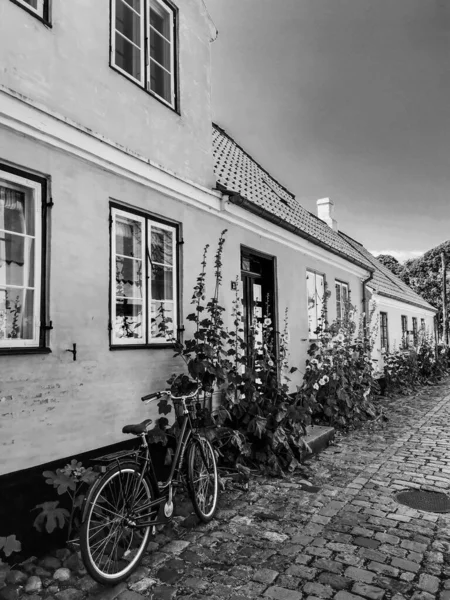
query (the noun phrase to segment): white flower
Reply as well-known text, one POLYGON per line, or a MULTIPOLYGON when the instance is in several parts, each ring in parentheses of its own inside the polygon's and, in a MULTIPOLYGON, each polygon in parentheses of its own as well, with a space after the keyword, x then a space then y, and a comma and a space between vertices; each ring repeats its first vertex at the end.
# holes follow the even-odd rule
POLYGON ((336 337, 335 340, 338 342, 343 342, 345 339, 345 337, 343 333, 339 333, 336 337))
POLYGON ((268 317, 267 316, 264 320, 264 325, 268 326, 272 324, 272 322, 270 318, 268 317))
POLYGON ((275 366, 274 365, 273 361, 270 359, 267 361, 267 364, 271 367, 275 366))
POLYGON ((326 375, 325 374, 322 378, 322 380, 325 382, 323 383, 328 383, 329 379, 330 378, 326 375))
POLYGON ((310 361, 312 363, 310 364, 317 365, 318 363, 317 359, 313 359, 310 361))
POLYGON ((320 386, 323 386, 325 383, 323 379, 324 378, 321 378, 318 383, 319 383, 320 386))
POLYGON ((319 389, 319 385, 316 383, 314 383, 313 387, 316 391, 317 390, 319 389))

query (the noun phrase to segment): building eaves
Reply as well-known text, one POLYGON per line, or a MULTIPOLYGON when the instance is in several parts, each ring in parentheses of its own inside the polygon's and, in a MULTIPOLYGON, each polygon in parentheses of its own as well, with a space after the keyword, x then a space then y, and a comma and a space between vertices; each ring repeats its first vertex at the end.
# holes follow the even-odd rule
POLYGON ((339 232, 341 236, 345 238, 372 266, 374 270, 373 282, 378 294, 393 299, 418 307, 436 312, 438 310, 431 305, 382 264, 359 242, 355 240, 343 232, 339 232))
POLYGON ((233 203, 239 204, 249 211, 313 243, 369 272, 374 269, 359 253, 324 222, 303 208, 288 189, 282 185, 230 136, 219 125, 213 124, 213 144, 214 168, 218 189, 230 195, 233 203))

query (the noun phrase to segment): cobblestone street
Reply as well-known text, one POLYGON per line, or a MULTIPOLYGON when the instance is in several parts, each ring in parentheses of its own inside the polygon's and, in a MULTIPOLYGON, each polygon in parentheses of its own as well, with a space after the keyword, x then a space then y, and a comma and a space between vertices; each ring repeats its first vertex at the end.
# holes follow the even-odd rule
MULTIPOLYGON (((181 526, 184 517, 177 517, 173 526, 156 535, 140 568, 127 582, 108 590, 96 585, 78 564, 68 565, 66 581, 43 578, 43 587, 33 599, 55 597, 59 600, 77 600, 86 596, 106 599, 137 600, 144 596, 155 599, 230 600, 258 599, 291 600, 333 598, 337 600, 380 599, 450 600, 450 516, 418 511, 396 503, 395 492, 413 487, 435 491, 448 491, 450 480, 450 385, 449 381, 438 386, 426 388, 410 397, 383 401, 389 420, 375 422, 346 436, 338 436, 335 443, 308 461, 304 469, 308 482, 297 475, 280 480, 257 477, 251 479, 248 491, 231 487, 222 497, 220 512, 214 522, 189 529, 181 526)), ((0 590, 2 600, 13 599, 11 584, 0 590)))

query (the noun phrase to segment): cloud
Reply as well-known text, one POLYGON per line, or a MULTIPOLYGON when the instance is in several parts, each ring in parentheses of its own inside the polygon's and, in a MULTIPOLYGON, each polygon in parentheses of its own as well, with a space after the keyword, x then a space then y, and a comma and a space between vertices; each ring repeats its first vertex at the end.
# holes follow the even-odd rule
POLYGON ((423 255, 426 251, 412 250, 408 251, 408 250, 403 251, 401 250, 370 250, 371 254, 372 254, 376 257, 380 255, 380 254, 393 256, 395 258, 401 263, 407 260, 417 258, 423 255))

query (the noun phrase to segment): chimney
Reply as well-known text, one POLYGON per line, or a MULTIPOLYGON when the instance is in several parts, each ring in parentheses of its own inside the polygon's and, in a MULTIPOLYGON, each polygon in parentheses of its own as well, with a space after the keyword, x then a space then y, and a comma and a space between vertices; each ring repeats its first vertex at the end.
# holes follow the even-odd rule
POLYGON ((338 231, 337 222, 334 218, 334 203, 328 198, 324 198, 317 200, 317 213, 319 218, 323 221, 331 228, 335 231, 338 231))

